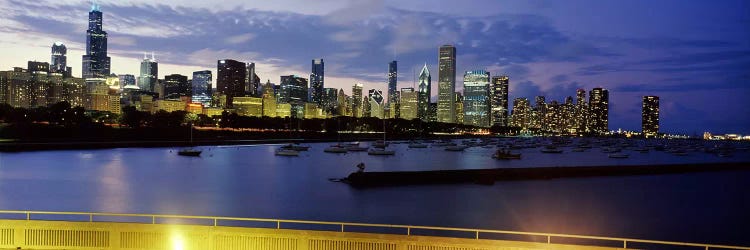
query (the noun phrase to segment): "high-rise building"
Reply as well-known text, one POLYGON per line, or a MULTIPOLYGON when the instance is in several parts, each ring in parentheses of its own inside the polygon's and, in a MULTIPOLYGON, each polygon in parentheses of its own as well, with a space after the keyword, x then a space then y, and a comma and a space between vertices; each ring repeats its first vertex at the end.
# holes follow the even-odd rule
POLYGON ((283 103, 299 104, 301 105, 305 103, 307 99, 307 79, 293 75, 287 76, 281 76, 280 81, 280 89, 281 93, 280 98, 280 102, 283 103))
POLYGON ((465 71, 463 83, 464 85, 464 124, 482 127, 490 127, 490 73, 483 70, 465 71))
POLYGON ((431 95, 431 78, 429 70, 426 63, 425 63, 419 75, 418 96, 418 101, 417 114, 418 118, 424 121, 427 121, 429 107, 431 95))
POLYGON ((191 87, 192 87, 192 101, 201 103, 205 106, 210 106, 211 102, 212 79, 212 71, 208 70, 204 70, 202 71, 197 71, 193 72, 191 87))
POLYGON ((124 74, 117 76, 119 77, 120 85, 120 89, 124 89, 125 86, 130 86, 135 87, 136 85, 136 79, 134 75, 128 74, 124 74))
POLYGON ((262 96, 263 108, 263 116, 273 117, 277 117, 277 105, 275 95, 275 89, 273 84, 269 81, 263 85, 263 92, 262 96))
POLYGON ((456 114, 454 98, 456 71, 456 48, 452 45, 444 45, 439 48, 438 88, 438 100, 437 119, 439 122, 450 123, 454 123, 456 118, 456 114))
POLYGON ((103 21, 103 14, 100 10, 100 7, 95 0, 89 13, 87 34, 86 43, 86 54, 82 56, 82 74, 83 78, 106 78, 110 73, 110 57, 107 56, 107 33, 102 29, 103 21))
POLYGON ((319 108, 324 106, 324 62, 322 58, 320 59, 312 59, 312 66, 310 78, 310 92, 311 92, 309 101, 318 104, 319 108))
POLYGON ((531 115, 531 106, 529 100, 525 98, 516 98, 513 103, 513 107, 510 124, 511 126, 520 128, 523 131, 528 131, 530 127, 531 115))
POLYGON ((466 124, 465 118, 464 107, 464 96, 459 92, 455 92, 454 96, 454 100, 456 112, 456 118, 455 123, 458 124, 466 124))
POLYGON ((391 111, 390 117, 397 118, 399 117, 398 102, 399 102, 397 84, 398 71, 397 66, 397 61, 394 60, 388 63, 388 101, 387 108, 391 111))
POLYGON ((595 88, 590 91, 589 98, 590 120, 589 126, 589 130, 593 133, 599 134, 603 134, 608 132, 608 122, 609 94, 608 90, 601 88, 595 88))
POLYGON ((224 108, 231 107, 232 102, 234 97, 245 96, 247 71, 247 66, 244 62, 228 59, 223 60, 218 60, 217 67, 217 93, 226 96, 226 102, 224 108))
POLYGON ((188 77, 183 75, 177 74, 172 74, 170 75, 166 75, 164 81, 164 99, 179 99, 186 96, 191 97, 192 93, 191 87, 188 83, 188 77))
POLYGON ((385 101, 381 90, 371 89, 368 92, 368 108, 366 108, 366 114, 369 110, 369 117, 385 118, 384 115, 384 111, 385 101))
POLYGON ((492 82, 490 88, 490 92, 491 98, 490 102, 491 110, 491 117, 490 126, 498 125, 501 126, 508 126, 508 105, 509 83, 509 78, 506 74, 501 76, 496 76, 492 77, 492 82))
POLYGON ((260 77, 256 74, 255 63, 251 62, 246 65, 247 71, 246 69, 245 84, 245 95, 250 96, 256 97, 260 97, 259 86, 260 88, 260 77))
POLYGON ((642 106, 642 132, 645 137, 655 137, 659 132, 659 96, 644 96, 642 106))
POLYGON ((417 118, 418 104, 418 92, 414 91, 414 88, 401 88, 400 101, 400 118, 410 120, 417 118))
POLYGON ((363 117, 363 85, 359 83, 357 83, 353 85, 352 92, 352 107, 351 109, 353 118, 354 117, 363 117))
POLYGON ((575 114, 574 121, 577 134, 578 133, 582 133, 587 132, 588 123, 589 117, 589 110, 588 105, 586 101, 586 91, 583 89, 578 89, 576 93, 576 99, 575 114))
POLYGON ((56 42, 52 45, 51 58, 50 73, 54 73, 63 75, 65 77, 71 77, 71 71, 70 67, 67 67, 67 56, 66 58, 67 49, 65 45, 61 42, 56 42))
POLYGON ((343 89, 339 89, 337 96, 336 114, 342 116, 350 116, 347 111, 347 104, 346 106, 347 101, 347 97, 343 89))
POLYGON ((431 102, 430 104, 429 102, 427 117, 427 122, 437 122, 437 103, 431 102))
POLYGON ((549 124, 545 123, 547 112, 547 105, 545 96, 535 96, 535 103, 534 108, 532 114, 530 127, 540 129, 544 131, 549 131, 549 124))
POLYGON ((338 90, 335 88, 324 88, 322 105, 318 105, 323 111, 324 114, 328 114, 335 115, 337 114, 338 96, 338 90))
POLYGON ((148 58, 144 53, 144 58, 140 66, 140 73, 137 84, 141 90, 156 92, 156 85, 158 81, 158 64, 152 52, 152 57, 148 58))

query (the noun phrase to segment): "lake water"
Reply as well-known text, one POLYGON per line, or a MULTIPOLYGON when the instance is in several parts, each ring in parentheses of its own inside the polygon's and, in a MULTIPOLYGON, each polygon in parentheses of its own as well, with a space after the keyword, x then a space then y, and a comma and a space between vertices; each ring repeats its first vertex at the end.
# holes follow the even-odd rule
POLYGON ((583 178, 534 181, 498 182, 491 186, 469 184, 392 187, 357 189, 327 179, 346 177, 358 162, 365 162, 368 171, 391 171, 515 167, 744 161, 750 163, 750 152, 739 152, 729 159, 694 151, 687 156, 675 156, 665 152, 652 151, 648 153, 630 152, 629 159, 611 159, 597 147, 577 154, 566 147, 563 154, 543 154, 537 149, 520 149, 524 160, 500 161, 490 158, 493 149, 475 147, 462 152, 446 152, 441 148, 409 149, 406 144, 391 145, 398 153, 394 156, 369 156, 365 151, 339 155, 322 152, 328 144, 320 142, 298 157, 280 157, 273 154, 278 145, 203 147, 203 158, 179 157, 175 148, 138 148, 0 153, 0 210, 86 211, 97 212, 148 213, 271 218, 459 227, 593 235, 693 242, 750 245, 747 225, 750 220, 750 171, 743 171, 647 176, 583 178))

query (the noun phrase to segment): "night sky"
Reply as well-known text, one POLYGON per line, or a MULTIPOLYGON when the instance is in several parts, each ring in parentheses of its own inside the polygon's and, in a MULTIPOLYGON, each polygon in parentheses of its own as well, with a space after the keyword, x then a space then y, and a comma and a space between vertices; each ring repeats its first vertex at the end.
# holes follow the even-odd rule
MULTIPOLYGON (((707 131, 718 133, 750 133, 750 112, 747 107, 750 83, 750 0, 701 1, 677 0, 655 0, 602 1, 598 0, 527 1, 470 0, 458 1, 414 0, 405 1, 287 0, 259 1, 237 0, 200 1, 176 0, 119 0, 100 2, 104 18, 104 30, 109 33, 109 49, 113 73, 137 75, 143 52, 154 51, 159 62, 159 76, 176 73, 191 76, 193 71, 208 69, 216 72, 216 60, 227 58, 256 63, 261 80, 279 83, 279 76, 293 74, 309 77, 311 60, 323 57, 326 64, 326 87, 342 88, 350 95, 352 83, 363 82, 366 88, 386 89, 387 62, 399 60, 399 88, 414 86, 414 75, 425 62, 429 64, 433 77, 433 102, 437 101, 437 52, 440 45, 449 43, 457 46, 457 90, 461 90, 463 70, 486 69, 493 75, 506 74, 510 76, 510 98, 546 95, 548 100, 563 101, 566 96, 575 96, 575 89, 601 87, 610 89, 610 129, 640 130, 641 95, 661 96, 661 132, 695 134, 707 131)), ((81 76, 81 57, 85 48, 85 33, 90 2, 73 0, 35 1, 0 0, 0 70, 8 70, 15 66, 25 67, 28 60, 49 61, 52 42, 61 41, 68 47, 68 65, 73 67, 74 76, 81 76)))

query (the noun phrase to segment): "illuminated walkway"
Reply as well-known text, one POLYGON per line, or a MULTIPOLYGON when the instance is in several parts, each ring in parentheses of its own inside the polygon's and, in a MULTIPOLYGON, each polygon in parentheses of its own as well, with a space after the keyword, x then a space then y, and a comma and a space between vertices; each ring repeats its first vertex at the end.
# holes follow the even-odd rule
POLYGON ((688 246, 694 249, 750 249, 750 247, 740 247, 586 236, 455 228, 310 221, 198 216, 135 214, 0 211, 0 249, 100 249, 167 249, 171 250, 204 249, 238 250, 242 249, 317 250, 369 249, 376 250, 439 250, 530 249, 592 249, 652 248, 656 246, 673 245, 688 246))

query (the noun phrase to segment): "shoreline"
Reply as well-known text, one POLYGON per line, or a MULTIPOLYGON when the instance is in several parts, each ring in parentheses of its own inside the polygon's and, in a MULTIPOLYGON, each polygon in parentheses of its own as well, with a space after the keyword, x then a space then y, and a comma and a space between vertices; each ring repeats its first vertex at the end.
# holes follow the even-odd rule
POLYGON ((355 172, 338 181, 343 182, 358 188, 393 186, 425 185, 471 183, 485 185, 492 185, 498 181, 546 180, 551 179, 597 177, 620 176, 655 175, 703 172, 732 171, 745 171, 750 170, 750 162, 738 162, 736 163, 709 163, 687 164, 672 164, 609 166, 590 166, 519 168, 469 169, 449 170, 409 171, 371 172, 355 172))

